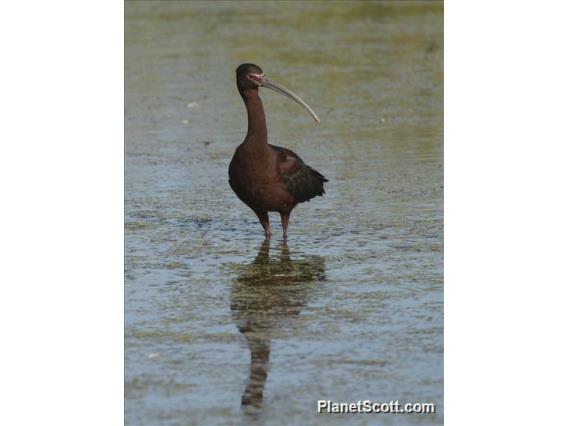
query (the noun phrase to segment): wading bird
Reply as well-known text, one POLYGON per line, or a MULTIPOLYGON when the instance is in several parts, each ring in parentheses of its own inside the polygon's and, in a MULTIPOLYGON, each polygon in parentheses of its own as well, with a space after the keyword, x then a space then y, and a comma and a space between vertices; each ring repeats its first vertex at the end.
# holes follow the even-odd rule
POLYGON ((303 106, 319 124, 319 119, 313 110, 298 96, 279 84, 266 78, 261 68, 253 64, 242 64, 236 70, 237 88, 246 106, 248 118, 248 130, 244 141, 237 147, 229 167, 229 184, 238 197, 256 213, 268 239, 271 235, 268 212, 280 212, 284 238, 286 238, 290 213, 298 203, 308 201, 316 196, 325 194, 323 183, 328 181, 322 174, 304 163, 298 155, 288 149, 268 144, 266 120, 262 102, 259 96, 259 88, 264 86, 288 97, 303 106))

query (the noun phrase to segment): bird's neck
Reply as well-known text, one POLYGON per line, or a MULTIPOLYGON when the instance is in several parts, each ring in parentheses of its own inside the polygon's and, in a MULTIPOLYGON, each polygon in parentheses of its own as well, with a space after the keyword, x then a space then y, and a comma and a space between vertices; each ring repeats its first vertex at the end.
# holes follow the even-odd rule
POLYGON ((245 143, 257 146, 268 146, 266 120, 262 102, 258 94, 258 90, 246 90, 242 95, 247 109, 248 121, 248 129, 245 143))

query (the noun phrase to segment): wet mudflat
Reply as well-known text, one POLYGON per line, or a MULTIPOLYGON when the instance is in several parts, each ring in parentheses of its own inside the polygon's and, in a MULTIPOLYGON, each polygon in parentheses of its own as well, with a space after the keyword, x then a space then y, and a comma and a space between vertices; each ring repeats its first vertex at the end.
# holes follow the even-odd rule
POLYGON ((443 417, 443 15, 441 4, 408 2, 400 4, 347 3, 250 3, 130 2, 126 4, 125 211, 125 420, 130 425, 255 424, 441 424, 443 417), (267 243, 254 214, 234 196, 227 182, 227 169, 234 150, 246 134, 246 113, 234 83, 234 69, 242 62, 257 62, 269 76, 291 88, 312 106, 323 122, 318 126, 299 106, 271 91, 260 91, 267 115, 270 142, 293 150, 330 180, 326 185, 327 194, 297 207, 292 213, 287 243, 282 241, 277 213, 271 217, 274 235, 267 243), (317 399, 347 402, 361 400, 437 403, 437 415, 316 415, 317 399))

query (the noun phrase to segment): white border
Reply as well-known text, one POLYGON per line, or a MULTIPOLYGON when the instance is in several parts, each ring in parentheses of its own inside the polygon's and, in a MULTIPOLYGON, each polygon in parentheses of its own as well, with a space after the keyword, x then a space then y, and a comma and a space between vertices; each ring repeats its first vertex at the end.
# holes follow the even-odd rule
POLYGON ((1 45, 1 91, 0 181, 2 186, 1 231, 0 323, 2 340, 0 366, 0 424, 9 425, 114 425, 123 423, 123 41, 123 6, 121 2, 27 1, 2 3, 1 45))
POLYGON ((565 2, 504 1, 466 2, 450 1, 445 4, 445 363, 446 422, 451 425, 560 424, 565 421, 567 352, 566 348, 567 258, 568 185, 567 86, 567 8, 565 2))

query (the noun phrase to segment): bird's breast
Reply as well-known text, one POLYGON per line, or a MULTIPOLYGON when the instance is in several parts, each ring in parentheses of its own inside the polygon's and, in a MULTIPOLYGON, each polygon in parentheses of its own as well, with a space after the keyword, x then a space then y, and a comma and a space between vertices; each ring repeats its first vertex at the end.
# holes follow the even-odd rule
POLYGON ((246 155, 246 153, 237 149, 229 167, 229 175, 231 188, 241 200, 254 209, 258 209, 268 211, 283 211, 289 208, 293 202, 293 198, 289 193, 282 178, 275 156, 262 156, 246 155))

